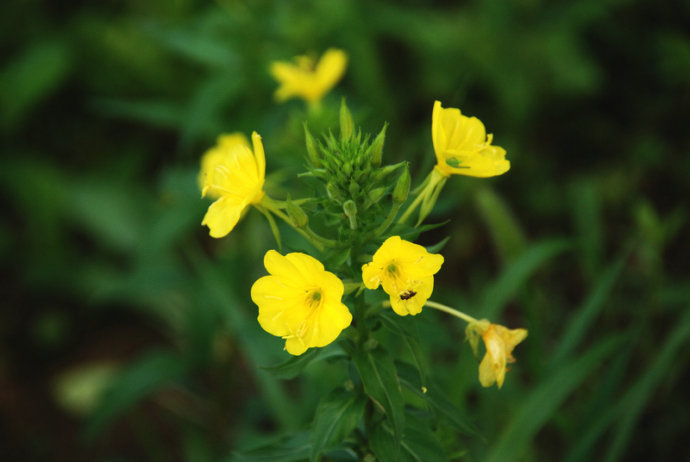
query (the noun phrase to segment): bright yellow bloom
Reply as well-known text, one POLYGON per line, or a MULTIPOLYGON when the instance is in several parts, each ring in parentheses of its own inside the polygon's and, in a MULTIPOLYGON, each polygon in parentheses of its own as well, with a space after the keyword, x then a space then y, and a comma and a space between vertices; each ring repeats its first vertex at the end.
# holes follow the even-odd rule
POLYGON ((348 58, 344 51, 337 49, 328 49, 317 63, 309 56, 299 56, 295 58, 295 63, 280 61, 272 63, 270 70, 273 77, 281 84, 275 93, 275 97, 281 102, 293 97, 299 97, 311 103, 319 102, 323 97, 341 78, 345 71, 348 58))
POLYGON ((347 307, 341 301, 344 291, 344 286, 341 280, 332 273, 325 271, 324 266, 316 259, 303 253, 290 253, 284 256, 273 250, 269 250, 264 256, 264 265, 271 276, 265 276, 257 280, 252 287, 251 292, 252 299, 259 309, 258 320, 262 328, 270 334, 281 337, 286 340, 285 348, 291 355, 302 355, 308 348, 326 346, 335 340, 343 329, 349 326, 352 320, 352 316, 347 307))
POLYGON ((469 341, 476 355, 480 335, 486 347, 486 353, 479 366, 479 380, 482 386, 489 387, 496 383, 499 389, 502 387, 507 370, 507 363, 516 362, 511 352, 519 343, 527 337, 528 333, 526 329, 508 329, 503 326, 491 323, 484 319, 469 324, 466 330, 469 341))
POLYGON ((217 238, 223 237, 229 233, 237 223, 247 207, 252 204, 258 204, 264 196, 263 188, 265 177, 265 155, 261 138, 255 131, 252 135, 253 152, 248 146, 241 143, 232 143, 222 148, 223 152, 214 161, 212 170, 206 174, 202 190, 202 196, 209 196, 217 199, 209 208, 201 224, 208 226, 211 236, 217 238))
POLYGON ((431 295, 433 291, 434 274, 439 271, 444 259, 441 255, 428 253, 424 247, 401 239, 399 236, 392 236, 385 241, 373 256, 373 261, 362 266, 362 274, 364 285, 369 289, 377 289, 381 284, 385 292, 389 294, 391 306, 398 315, 405 316, 409 314, 415 315, 421 312, 423 306, 431 295))
MULTIPOLYGON (((250 148, 249 142, 245 135, 238 132, 220 135, 217 140, 217 144, 213 147, 205 152, 201 160, 201 168, 198 180, 200 188, 203 190, 207 178, 210 176, 217 165, 227 163, 231 156, 232 148, 236 145, 241 145, 250 148)), ((209 189, 205 195, 216 200, 221 195, 218 191, 209 189)))
POLYGON ((489 177, 503 174, 509 170, 510 162, 505 159, 506 152, 503 148, 491 145, 493 134, 487 135, 483 123, 475 117, 463 116, 458 108, 443 108, 440 101, 435 101, 432 116, 432 140, 437 159, 437 164, 435 169, 445 177, 456 174, 478 177, 489 177))

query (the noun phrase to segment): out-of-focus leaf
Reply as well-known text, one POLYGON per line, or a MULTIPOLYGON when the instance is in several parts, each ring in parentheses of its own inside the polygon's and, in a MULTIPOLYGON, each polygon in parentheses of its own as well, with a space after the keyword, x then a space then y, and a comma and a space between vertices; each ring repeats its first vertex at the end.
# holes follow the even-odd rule
POLYGON ((479 315, 491 319, 495 319, 499 317, 501 309, 513 298, 515 294, 524 284, 527 279, 542 265, 570 247, 569 241, 562 239, 553 239, 540 242, 529 247, 506 267, 498 279, 485 290, 479 315))
POLYGON ((687 355, 677 355, 678 349, 687 344, 690 334, 690 315, 686 312, 661 348, 654 362, 628 391, 620 403, 620 417, 616 420, 617 426, 604 460, 608 462, 619 461, 624 454, 633 431, 641 413, 659 382, 671 367, 685 369, 690 362, 687 355))
POLYGON ((486 224, 500 255, 505 263, 512 260, 524 252, 526 245, 526 241, 522 230, 505 202, 494 192, 488 188, 481 188, 476 195, 476 204, 486 224))
POLYGON ((571 354, 576 348, 585 335, 597 315, 603 308, 613 288, 621 273, 627 258, 627 254, 619 258, 609 269, 606 273, 601 276, 585 302, 577 311, 569 321, 564 324, 567 328, 566 332, 561 336, 556 350, 553 354, 551 360, 552 367, 556 367, 568 359, 571 354))
POLYGON ((623 335, 609 337, 588 350, 573 362, 563 364, 561 368, 545 380, 525 397, 499 440, 494 444, 486 460, 490 462, 507 462, 519 459, 534 436, 538 431, 556 411, 566 397, 589 376, 592 371, 624 341, 628 339, 623 335))
POLYGON ((310 435, 306 432, 286 436, 273 443, 261 446, 257 448, 235 452, 226 460, 229 462, 294 462, 308 460, 311 452, 310 435))
POLYGON ((381 346, 369 351, 358 351, 353 356, 353 361, 358 371, 366 392, 380 410, 385 413, 393 429, 395 438, 398 442, 401 440, 404 426, 404 402, 400 384, 392 358, 381 346))
POLYGON ((180 104, 168 101, 150 100, 146 101, 140 100, 104 99, 98 99, 92 103, 95 110, 103 115, 144 123, 155 127, 168 128, 179 128, 185 119, 186 115, 185 110, 180 104))
POLYGON ((57 402, 66 410, 78 415, 84 415, 91 411, 101 398, 104 392, 108 387, 112 379, 117 373, 118 366, 111 362, 99 362, 79 365, 60 374, 53 386, 53 393, 57 402))
POLYGON ((588 276, 593 276, 599 268, 602 255, 603 239, 603 231, 601 211, 601 201, 597 185, 590 177, 574 183, 570 190, 573 216, 578 234, 578 255, 588 276))
POLYGON ((314 348, 307 350, 304 354, 297 356, 292 356, 284 362, 273 366, 261 367, 275 377, 282 379, 291 379, 295 377, 312 361, 318 357, 322 350, 321 348, 314 348))
POLYGON ((25 50, 6 65, 0 73, 0 124, 5 128, 11 128, 19 124, 34 106, 60 86, 69 72, 72 65, 71 54, 66 44, 60 40, 47 40, 32 45, 25 50))
POLYGON ((363 415, 367 399, 359 393, 336 389, 332 393, 322 400, 317 408, 312 427, 311 440, 312 446, 311 461, 319 461, 323 451, 339 443, 349 435, 358 425, 363 415))
POLYGON ((182 362, 180 357, 168 351, 151 351, 131 364, 116 377, 110 381, 110 386, 103 394, 100 402, 88 420, 85 431, 89 440, 95 437, 115 419, 132 408, 136 404, 160 388, 178 379, 185 371, 187 366, 182 362))

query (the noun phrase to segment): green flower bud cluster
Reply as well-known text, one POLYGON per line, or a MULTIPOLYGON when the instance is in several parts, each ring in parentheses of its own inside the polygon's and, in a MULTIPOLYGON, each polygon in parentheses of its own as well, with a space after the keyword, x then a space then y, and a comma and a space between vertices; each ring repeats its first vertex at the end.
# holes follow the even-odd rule
POLYGON ((339 137, 330 132, 318 139, 313 136, 305 124, 305 139, 308 163, 308 176, 318 179, 322 189, 315 191, 317 207, 321 209, 317 215, 325 217, 322 225, 332 229, 338 229, 338 235, 331 236, 344 248, 353 244, 366 241, 385 232, 391 221, 386 217, 396 213, 401 204, 406 201, 410 186, 410 175, 406 162, 393 165, 381 166, 387 125, 374 137, 363 133, 354 124, 351 112, 343 99, 340 111, 340 132, 339 137))

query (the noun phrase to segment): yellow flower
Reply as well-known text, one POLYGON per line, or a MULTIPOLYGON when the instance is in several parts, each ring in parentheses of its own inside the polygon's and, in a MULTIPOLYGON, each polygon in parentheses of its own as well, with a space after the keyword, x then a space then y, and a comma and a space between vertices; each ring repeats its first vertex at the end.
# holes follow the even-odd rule
POLYGON ((296 63, 280 61, 272 63, 270 70, 273 77, 281 84, 275 93, 275 97, 281 102, 293 97, 300 97, 311 103, 319 102, 323 97, 341 78, 344 73, 347 63, 347 55, 344 51, 337 49, 328 49, 317 63, 312 58, 305 56, 299 56, 294 59, 296 63))
POLYGON ((511 352, 520 342, 526 338, 528 333, 526 329, 508 329, 503 326, 491 323, 484 319, 469 324, 466 330, 469 341, 476 355, 480 335, 486 347, 486 353, 479 366, 479 380, 482 386, 489 387, 496 383, 499 389, 502 387, 507 370, 507 363, 516 362, 511 352))
POLYGON ((247 207, 252 204, 258 204, 264 196, 263 188, 265 176, 265 156, 261 138, 255 131, 252 135, 253 152, 248 146, 241 143, 232 143, 220 150, 224 151, 213 161, 213 168, 205 176, 201 195, 218 199, 209 208, 201 224, 208 226, 211 236, 217 238, 223 237, 229 233, 237 223, 247 207))
POLYGON ((373 261, 362 266, 362 274, 364 285, 369 289, 377 289, 381 284, 385 292, 389 294, 391 306, 398 315, 405 316, 409 314, 415 315, 421 312, 423 306, 431 295, 433 291, 434 274, 438 272, 444 260, 443 256, 429 253, 422 246, 403 240, 398 236, 392 236, 385 241, 373 256, 373 261))
MULTIPOLYGON (((202 157, 201 162, 201 168, 198 180, 200 188, 203 191, 207 178, 211 175, 216 166, 220 164, 226 163, 231 156, 232 148, 236 145, 241 145, 250 148, 249 142, 244 134, 237 132, 233 133, 220 135, 217 140, 217 144, 206 152, 202 157)), ((209 189, 205 195, 216 200, 220 195, 218 191, 209 189)))
POLYGON ((503 174, 509 170, 510 162, 505 159, 506 152, 503 148, 491 145, 493 134, 486 135, 484 124, 475 117, 463 116, 458 108, 443 108, 440 101, 435 101, 432 116, 432 140, 437 159, 437 164, 435 169, 445 177, 456 174, 478 177, 489 177, 503 174))
POLYGON ((271 276, 265 276, 257 280, 252 287, 251 292, 252 299, 259 309, 258 320, 262 328, 270 334, 281 337, 286 340, 285 348, 291 355, 302 355, 308 348, 326 346, 335 340, 343 329, 349 326, 352 320, 352 316, 347 307, 341 301, 344 291, 344 286, 341 280, 332 273, 324 270, 324 266, 317 259, 302 253, 290 253, 284 256, 273 250, 269 250, 264 256, 264 265, 271 276))

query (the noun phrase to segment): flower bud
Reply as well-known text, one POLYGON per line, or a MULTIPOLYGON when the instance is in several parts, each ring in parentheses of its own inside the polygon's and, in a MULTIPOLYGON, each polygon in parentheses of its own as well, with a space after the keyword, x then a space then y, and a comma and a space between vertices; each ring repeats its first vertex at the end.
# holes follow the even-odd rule
POLYGON ((354 181, 350 181, 348 189, 350 194, 350 197, 357 197, 360 191, 360 187, 359 184, 354 181))
POLYGON ((344 197, 339 188, 334 183, 330 182, 329 182, 326 187, 326 191, 329 198, 330 199, 339 203, 341 203, 344 201, 344 197))
POLYGON ((404 203, 408 196, 410 185, 411 180, 409 171, 409 167, 406 165, 404 169, 397 182, 393 191, 392 198, 394 203, 400 204, 404 203))
POLYGON ((350 222, 350 227, 352 230, 357 229, 357 207, 354 201, 348 199, 343 205, 343 210, 345 214, 348 218, 350 222))
POLYGON ((340 113, 341 140, 345 141, 349 139, 353 135, 354 129, 354 124, 351 113, 345 102, 345 98, 342 98, 341 102, 340 113))
POLYGON ((307 152, 309 159, 312 165, 317 168, 323 166, 319 158, 319 155, 315 140, 309 131, 305 122, 304 126, 305 136, 305 140, 307 152))
POLYGON ((387 127, 387 124, 385 124, 381 131, 374 140, 370 148, 370 152, 371 164, 377 167, 381 164, 382 158, 382 153, 385 140, 385 135, 387 127))
POLYGON ((378 188, 372 189, 368 194, 368 198, 371 203, 376 203, 385 195, 387 188, 385 187, 380 187, 378 188))
POLYGON ((286 207, 288 215, 292 223, 298 228, 302 228, 308 224, 308 217, 304 211, 295 203, 288 198, 286 202, 286 207))

